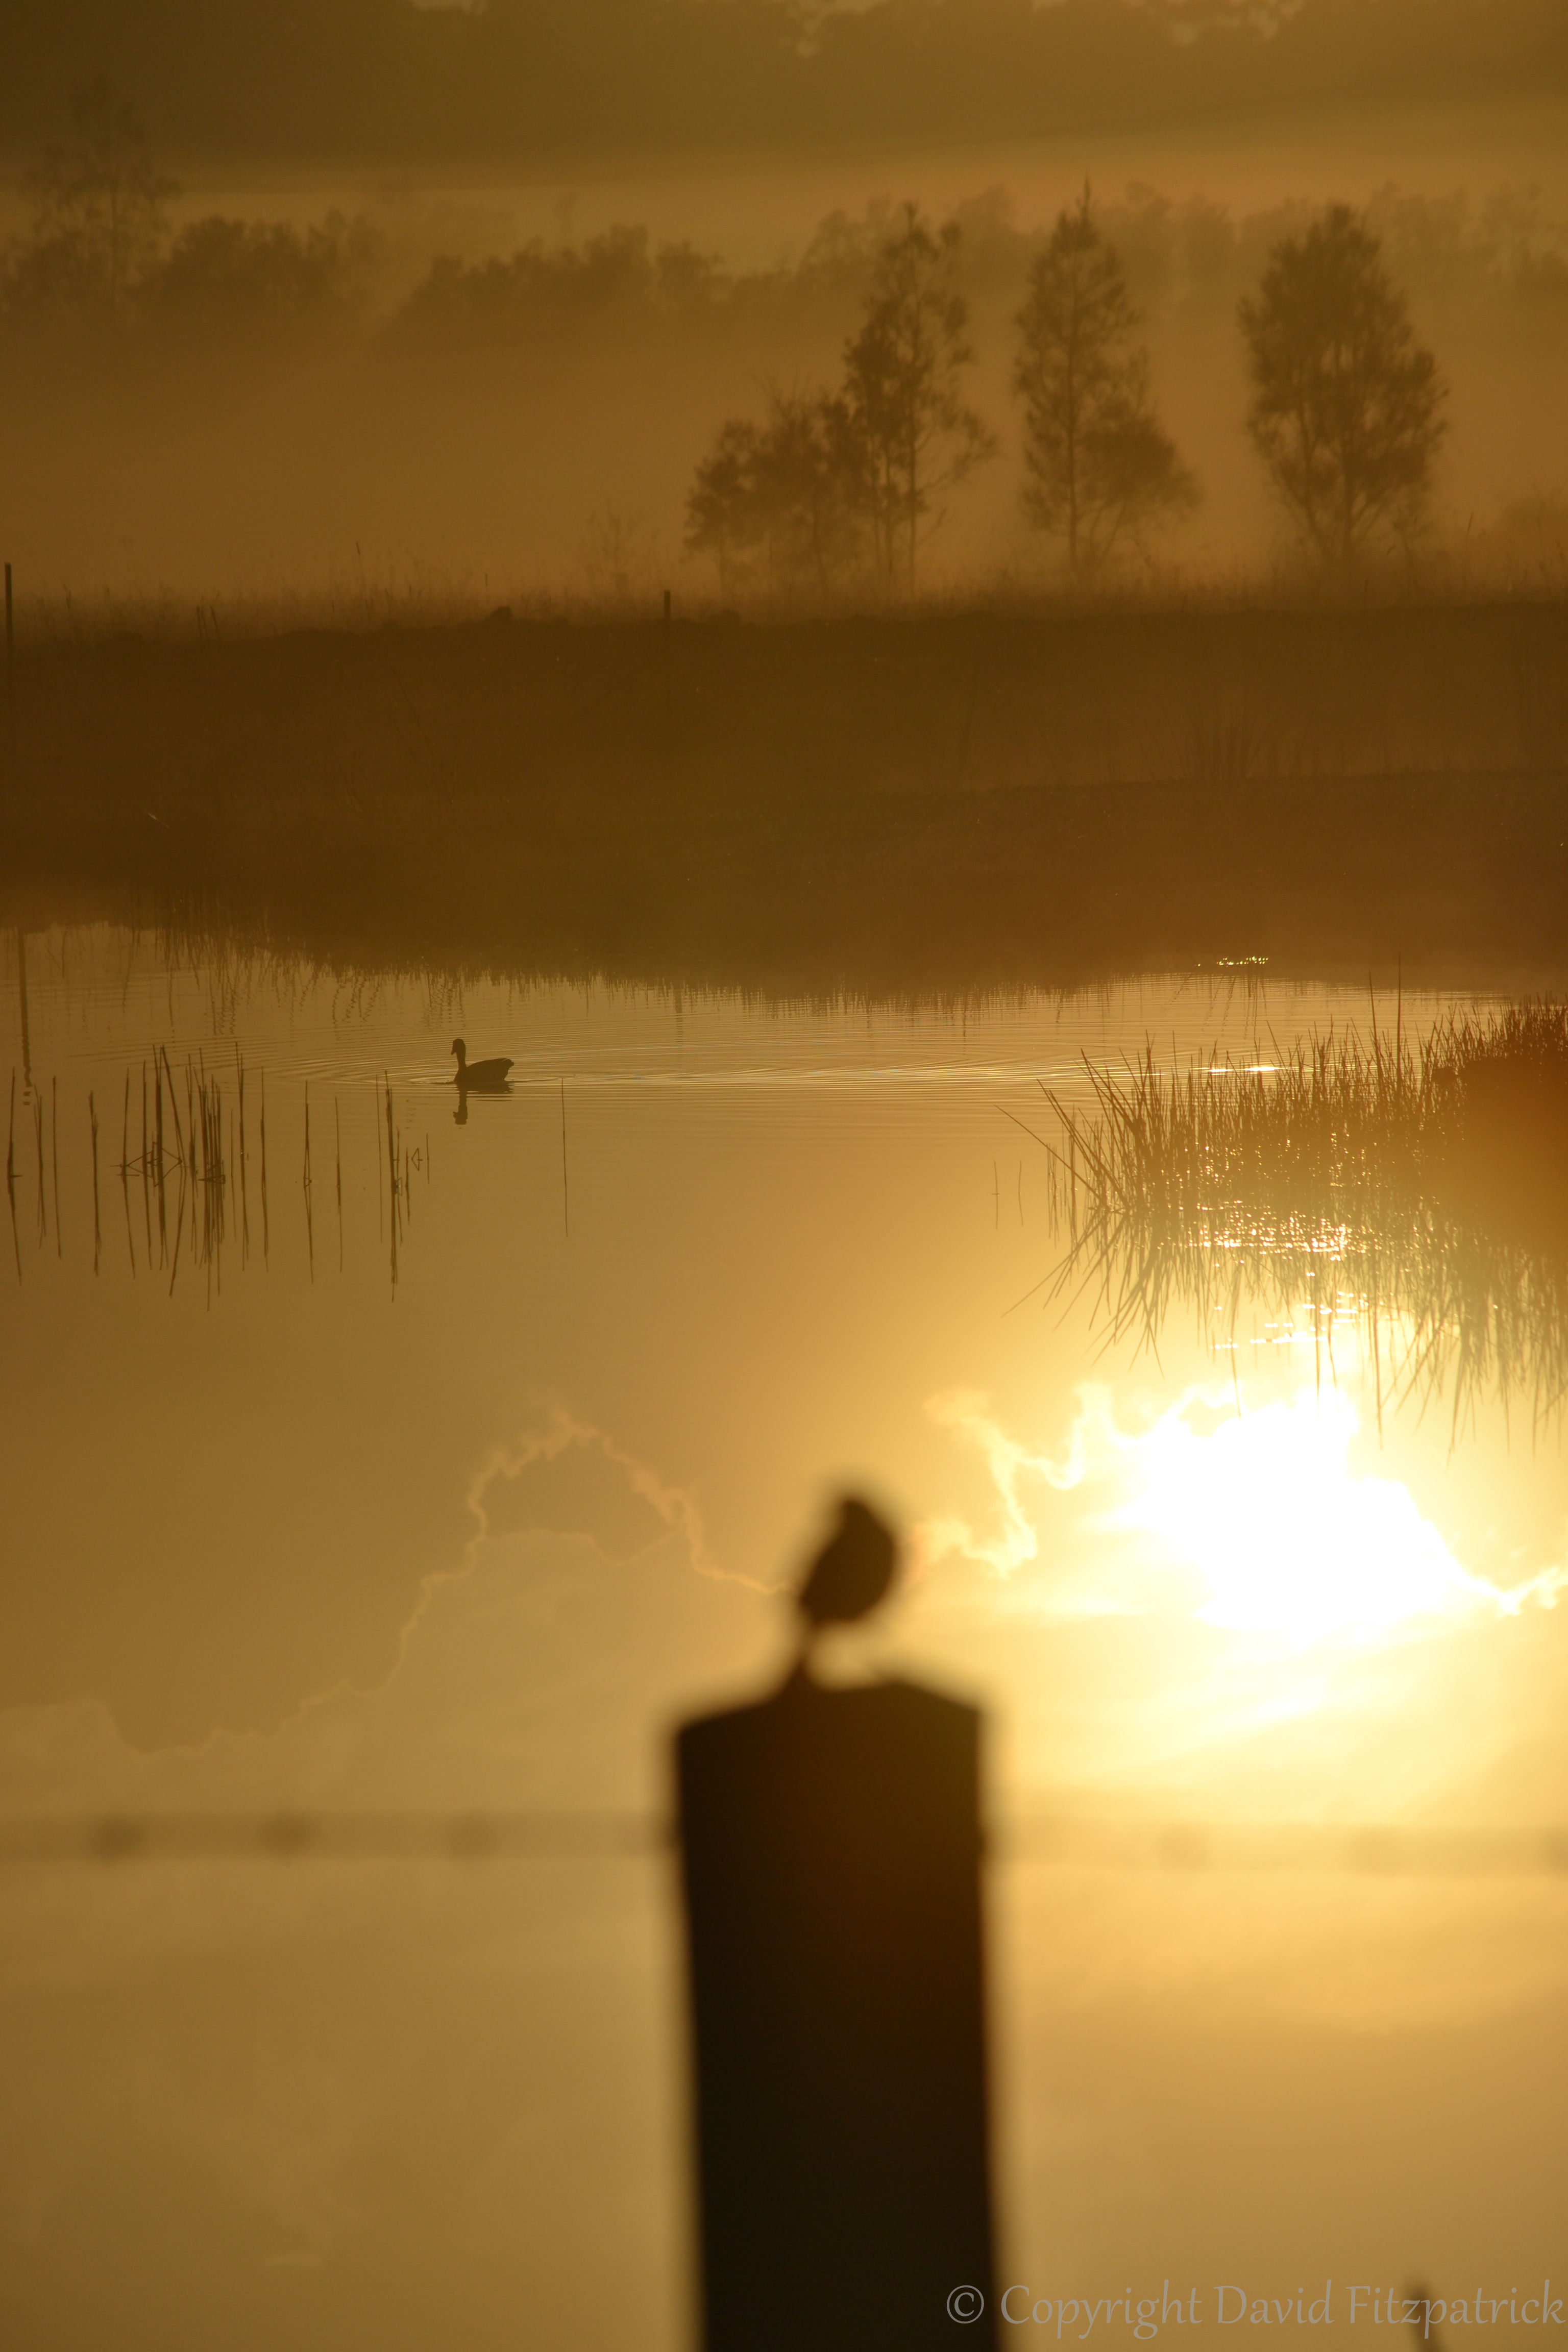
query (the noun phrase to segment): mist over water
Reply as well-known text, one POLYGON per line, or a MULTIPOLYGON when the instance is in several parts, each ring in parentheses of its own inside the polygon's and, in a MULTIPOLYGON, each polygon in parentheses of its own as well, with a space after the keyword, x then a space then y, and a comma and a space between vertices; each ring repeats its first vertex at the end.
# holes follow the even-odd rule
MULTIPOLYGON (((1413 551, 1439 586, 1543 585, 1560 576, 1563 478, 1557 416, 1568 366, 1568 197, 1555 115, 1525 112, 1455 138, 1442 116, 1270 139, 1123 136, 847 163, 720 163, 517 179, 229 176, 195 165, 168 215, 173 247, 132 317, 108 334, 12 299, 1 330, 12 387, 6 525, 28 626, 186 625, 198 598, 268 614, 370 619, 548 598, 587 608, 654 604, 668 585, 686 609, 728 597, 711 563, 685 546, 685 502, 698 462, 726 416, 762 416, 770 386, 790 394, 832 383, 858 318, 877 244, 906 199, 963 228, 960 279, 972 311, 967 394, 999 440, 998 456, 946 499, 921 572, 930 593, 1030 593, 1059 585, 1059 556, 1020 517, 1019 411, 1010 380, 1028 259, 1088 178, 1141 315, 1159 415, 1200 484, 1200 501, 1127 551, 1119 584, 1177 594, 1268 580, 1290 542, 1245 430, 1247 383, 1235 307, 1255 286, 1270 246, 1333 198, 1367 205, 1390 269, 1451 388, 1431 535, 1413 551)), ((14 189, 9 226, 25 236, 26 207, 14 189)))

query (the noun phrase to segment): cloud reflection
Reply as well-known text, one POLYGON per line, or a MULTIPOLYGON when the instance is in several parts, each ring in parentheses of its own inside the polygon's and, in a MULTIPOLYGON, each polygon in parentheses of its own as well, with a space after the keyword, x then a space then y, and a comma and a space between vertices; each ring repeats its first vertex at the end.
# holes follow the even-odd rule
POLYGON ((1528 1602, 1549 1607, 1568 1578, 1568 1566, 1552 1563, 1515 1585, 1500 1585, 1468 1569, 1397 1478, 1359 1474, 1351 1458, 1360 1416, 1346 1394, 1302 1386, 1294 1396, 1249 1410, 1192 1387, 1142 1430, 1121 1425, 1109 1389, 1086 1387, 1062 1454, 1033 1448, 1003 1428, 980 1393, 955 1390, 929 1399, 928 1415, 981 1454, 990 1481, 995 1517, 980 1528, 957 1515, 931 1518, 918 1531, 920 1559, 928 1570, 953 1556, 974 1562, 1016 1590, 1010 1608, 1063 1616, 1184 1613, 1218 1629, 1275 1636, 1290 1648, 1375 1643, 1433 1622, 1516 1615, 1528 1602), (1068 1543, 1045 1544, 1067 1496, 1076 1497, 1068 1543))

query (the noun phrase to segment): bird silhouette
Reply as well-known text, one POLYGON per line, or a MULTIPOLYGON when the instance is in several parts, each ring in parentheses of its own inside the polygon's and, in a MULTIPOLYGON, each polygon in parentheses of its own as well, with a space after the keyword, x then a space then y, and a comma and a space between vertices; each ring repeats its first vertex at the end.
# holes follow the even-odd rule
POLYGON ((812 1633, 829 1623, 852 1623, 868 1615, 889 1593, 899 1564, 899 1546, 893 1531, 869 1506, 853 1496, 840 1500, 837 1528, 809 1565, 795 1597, 796 1607, 812 1633))
POLYGON ((510 1057, 495 1056, 471 1064, 467 1062, 465 1040, 458 1037, 454 1039, 450 1049, 457 1060, 455 1081, 458 1088, 498 1089, 505 1087, 512 1063, 510 1057))

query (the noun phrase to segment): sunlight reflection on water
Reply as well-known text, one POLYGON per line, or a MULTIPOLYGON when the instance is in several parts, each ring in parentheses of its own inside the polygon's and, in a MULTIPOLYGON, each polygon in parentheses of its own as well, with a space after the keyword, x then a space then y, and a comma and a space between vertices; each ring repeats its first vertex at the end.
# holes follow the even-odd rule
MULTIPOLYGON (((105 930, 29 938, 26 1046, 13 939, 0 986, 18 1078, 17 1266, 1 1278, 8 1574, 0 1601, 0 1784, 8 1805, 90 1811, 662 1811, 661 1733, 677 1711, 776 1671, 790 1552, 831 1479, 864 1480, 916 1528, 917 1578, 880 1654, 985 1694, 994 1715, 994 1810, 1015 1820, 1058 1801, 1103 1822, 1519 1832, 1568 1818, 1559 1608, 1568 1501, 1558 1432, 1511 1432, 1495 1397, 1455 1436, 1445 1414, 1384 1408, 1347 1297, 1295 1319, 1271 1307, 1227 1332, 1180 1314, 1102 1352, 1091 1301, 1019 1306, 1057 1260, 1040 1148, 1001 1114, 1040 1121, 1039 1081, 1088 1103, 1081 1055, 1268 1064, 1268 1039, 1362 1018, 1363 993, 1145 982, 1087 997, 947 1007, 784 1006, 658 992, 332 978, 280 961, 222 962, 105 930), (155 1202, 118 1173, 152 1046, 213 1076, 247 1069, 249 1258, 227 1240, 220 1286, 159 1258, 155 1202), (512 1053, 521 1082, 457 1124, 446 1049, 458 1029, 479 1053, 512 1053), (409 1171, 394 1288, 386 1086, 409 1171), (261 1249, 258 1109, 267 1076, 269 1239, 261 1249), (98 1272, 88 1092, 100 1119, 98 1272), (303 1109, 313 1112, 309 1231, 303 1109)), ((170 2187, 217 2145, 215 2309, 238 2308, 258 2229, 326 2311, 355 2245, 397 2276, 434 2230, 452 2256, 450 2311, 519 2307, 521 2264, 562 2314, 610 2213, 620 2278, 658 2347, 680 2340, 681 2112, 670 2052, 674 1962, 658 1860, 630 1862, 161 1864, 140 1873, 18 1873, 5 1883, 4 2038, 28 2106, 13 2207, 69 2216, 89 2148, 170 2187), (72 2046, 101 2050, 102 2085, 71 2072, 72 2046), (40 1987, 59 2004, 59 2032, 35 2028, 40 1987)), ((1456 2263, 1536 2258, 1550 2179, 1523 2089, 1568 2034, 1563 1889, 1546 1875, 1466 1882, 1187 1867, 1176 1849, 1134 1872, 1079 1854, 997 1873, 994 1898, 1004 2169, 1021 2260, 1296 2273, 1304 2210, 1338 2263, 1405 2266, 1439 2234, 1456 2263), (1487 2164, 1433 2169, 1438 2070, 1451 2128, 1487 2141, 1487 2164)), ((1444 1006, 1379 994, 1376 1017, 1422 1032, 1444 1006)))

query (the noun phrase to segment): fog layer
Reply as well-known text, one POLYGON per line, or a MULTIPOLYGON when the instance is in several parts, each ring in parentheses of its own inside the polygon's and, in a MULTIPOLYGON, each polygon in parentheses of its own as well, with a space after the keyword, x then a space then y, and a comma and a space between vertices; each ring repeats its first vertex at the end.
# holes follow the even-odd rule
MULTIPOLYGON (((721 594, 717 571, 685 548, 685 505, 695 468, 727 417, 762 417, 770 396, 829 385, 861 317, 877 253, 907 200, 959 226, 958 278, 969 311, 965 394, 996 439, 996 454, 945 500, 922 563, 925 590, 1026 590, 1050 584, 1055 553, 1021 515, 1020 417, 1011 382, 1029 262, 1085 180, 1077 163, 1013 163, 1008 180, 957 190, 953 161, 783 184, 771 254, 755 234, 766 175, 741 173, 677 186, 559 190, 542 223, 543 196, 336 191, 331 204, 293 193, 160 194, 112 299, 84 299, 17 189, 0 320, 9 410, 0 516, 27 624, 103 614, 103 597, 167 598, 191 626, 195 599, 363 614, 560 596, 597 604, 646 604, 668 585, 689 608, 721 594), (827 193, 849 199, 815 215, 807 206, 827 193)), ((1557 192, 1510 184, 1495 154, 1468 189, 1427 172, 1420 190, 1376 180, 1373 152, 1342 173, 1337 192, 1363 205, 1387 268, 1449 388, 1431 533, 1398 554, 1446 585, 1542 584, 1562 575, 1562 405, 1568 381, 1568 227, 1557 192)), ((1263 156, 1220 161, 1197 180, 1190 154, 1094 152, 1096 216, 1125 268, 1160 420, 1198 483, 1198 501, 1127 550, 1123 577, 1164 591, 1265 576, 1290 542, 1246 430, 1247 383, 1237 310, 1281 237, 1300 232, 1330 193, 1315 172, 1270 186, 1263 156)))

